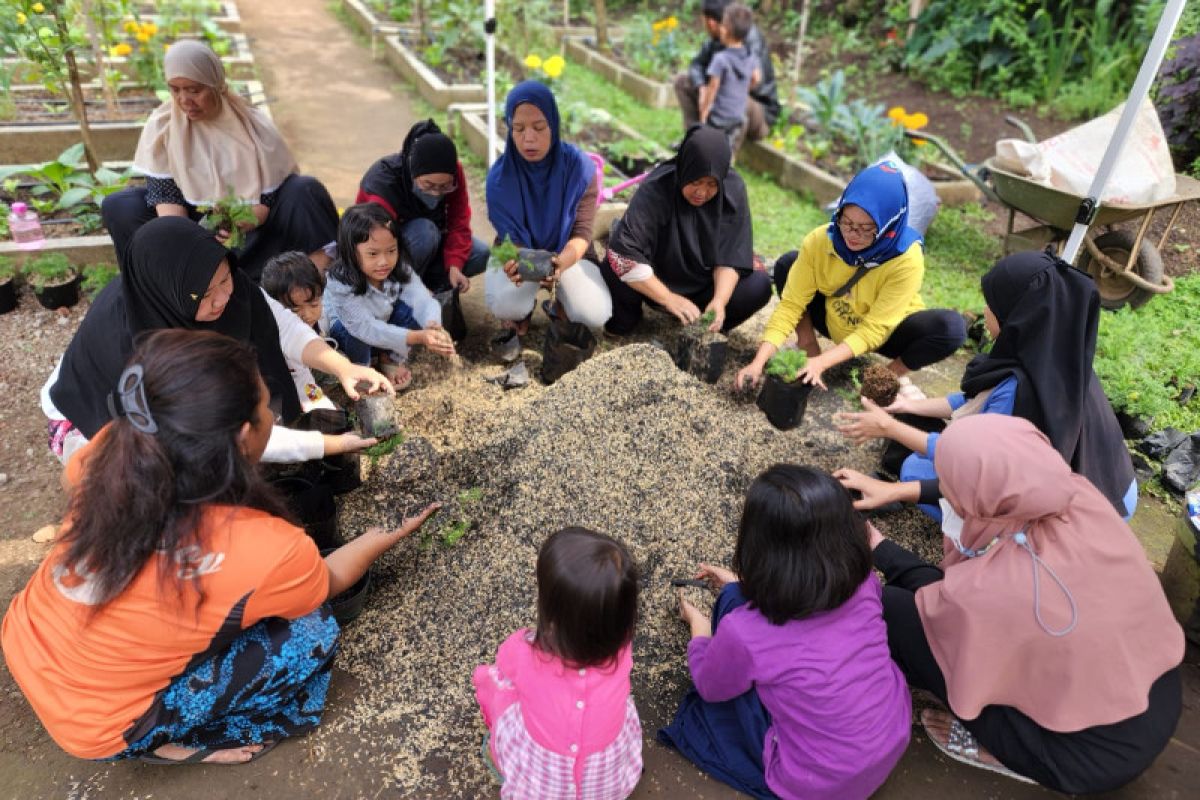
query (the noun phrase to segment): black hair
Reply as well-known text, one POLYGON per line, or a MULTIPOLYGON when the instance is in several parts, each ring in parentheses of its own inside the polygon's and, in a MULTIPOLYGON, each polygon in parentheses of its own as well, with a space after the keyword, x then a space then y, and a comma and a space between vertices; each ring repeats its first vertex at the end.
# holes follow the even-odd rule
POLYGON ((546 539, 539 552, 536 571, 538 587, 538 616, 535 645, 541 650, 579 667, 607 665, 614 662, 620 650, 632 640, 637 617, 638 571, 636 564, 623 544, 609 536, 582 527, 568 527, 554 533, 546 539))
POLYGON ((260 281, 261 286, 265 292, 287 308, 294 308, 290 294, 293 289, 301 289, 309 294, 310 300, 322 296, 324 289, 324 278, 307 254, 300 251, 288 251, 272 257, 264 266, 260 281))
POLYGON ((866 525, 854 509, 848 491, 829 474, 814 467, 776 464, 757 477, 747 492, 732 563, 748 602, 775 625, 839 607, 857 591, 872 569, 866 525))
POLYGON ((331 276, 340 282, 350 286, 355 294, 365 294, 368 284, 358 260, 357 245, 369 240, 372 231, 378 227, 383 227, 395 236, 398 247, 397 265, 388 278, 403 284, 411 280, 412 274, 404 244, 394 220, 380 204, 370 202, 355 205, 345 209, 337 231, 337 258, 329 268, 331 276))
POLYGON ((703 16, 708 18, 717 23, 721 23, 725 9, 733 0, 703 0, 701 12, 703 16))
POLYGON ((736 3, 727 6, 722 14, 721 22, 733 39, 738 42, 744 42, 753 25, 753 13, 746 5, 736 3))
MULTIPOLYGON (((70 496, 61 566, 89 575, 95 611, 118 595, 157 552, 172 554, 196 542, 201 512, 210 505, 249 507, 288 519, 289 512, 240 449, 239 435, 245 423, 257 424, 255 417, 263 389, 253 348, 237 340, 211 331, 168 329, 141 335, 129 363, 142 365, 146 408, 158 428, 154 434, 138 431, 127 416, 118 417, 103 430, 103 439, 86 453, 87 463, 80 481, 70 496)), ((159 559, 159 583, 173 583, 178 599, 183 596, 183 582, 169 557, 159 559)), ((190 581, 199 601, 204 595, 197 581, 190 581)))

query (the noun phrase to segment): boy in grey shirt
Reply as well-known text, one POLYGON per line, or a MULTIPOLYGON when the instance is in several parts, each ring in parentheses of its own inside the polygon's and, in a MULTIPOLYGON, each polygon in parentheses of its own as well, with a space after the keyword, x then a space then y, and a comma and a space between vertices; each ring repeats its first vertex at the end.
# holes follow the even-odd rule
POLYGON ((708 83, 701 89, 700 108, 700 121, 724 131, 732 151, 736 151, 744 132, 746 109, 750 88, 758 82, 759 70, 755 57, 742 45, 753 24, 753 14, 744 4, 732 4, 725 9, 722 19, 720 35, 724 49, 713 56, 707 70, 708 83))

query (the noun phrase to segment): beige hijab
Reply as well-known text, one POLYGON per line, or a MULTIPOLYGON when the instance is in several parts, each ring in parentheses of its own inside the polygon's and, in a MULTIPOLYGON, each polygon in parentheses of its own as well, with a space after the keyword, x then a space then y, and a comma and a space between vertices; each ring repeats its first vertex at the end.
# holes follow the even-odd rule
POLYGON ((151 114, 141 134, 134 160, 134 169, 150 177, 173 179, 188 202, 194 205, 208 205, 232 193, 240 199, 257 203, 261 195, 276 190, 289 175, 297 171, 297 165, 281 135, 267 116, 249 105, 227 86, 222 62, 210 48, 196 40, 183 40, 172 45, 164 57, 165 79, 185 78, 209 86, 217 92, 221 105, 219 115, 211 120, 192 122, 172 99, 164 103, 151 114))
POLYGON ((962 517, 961 545, 982 554, 967 558, 946 538, 945 579, 917 590, 916 602, 932 652, 945 677, 950 707, 958 717, 974 720, 988 704, 1015 707, 1043 727, 1058 732, 1072 732, 1127 719, 1146 711, 1151 684, 1183 661, 1184 637, 1140 544, 1106 498, 1085 478, 1072 472, 1047 438, 1025 419, 996 414, 979 414, 954 421, 940 438, 934 460, 944 497, 962 517))

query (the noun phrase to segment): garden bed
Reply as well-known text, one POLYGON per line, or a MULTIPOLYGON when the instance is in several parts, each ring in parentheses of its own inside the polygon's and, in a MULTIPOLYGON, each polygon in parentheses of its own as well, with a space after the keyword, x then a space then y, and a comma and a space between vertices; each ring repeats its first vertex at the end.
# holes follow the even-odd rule
POLYGON ((439 110, 445 110, 449 105, 457 103, 476 103, 486 100, 486 87, 481 83, 450 83, 422 60, 421 56, 410 47, 401 32, 385 37, 385 57, 388 63, 403 77, 414 85, 422 98, 439 110))
POLYGON ((369 0, 341 0, 341 7, 347 20, 353 28, 369 38, 374 48, 379 38, 384 35, 396 33, 408 26, 384 16, 380 12, 369 0))
POLYGON ((600 75, 651 108, 670 108, 677 106, 672 83, 657 81, 639 74, 610 56, 599 53, 589 44, 590 36, 564 36, 563 41, 568 60, 579 64, 600 75))
POLYGON ((0 241, 0 256, 14 258, 19 265, 26 259, 42 254, 56 252, 63 253, 72 263, 80 267, 96 263, 113 263, 117 259, 111 238, 106 234, 94 234, 83 236, 56 238, 47 238, 45 246, 38 250, 28 251, 19 249, 13 241, 0 241))
MULTIPOLYGON (((6 163, 32 163, 50 160, 71 145, 81 140, 80 126, 73 120, 54 122, 36 122, 22 120, 0 124, 0 150, 6 163)), ((126 161, 132 159, 144 124, 143 119, 161 102, 155 97, 152 105, 144 108, 140 118, 133 121, 108 121, 92 118, 93 111, 103 111, 103 102, 89 108, 89 120, 98 158, 104 161, 126 161)), ((262 103, 265 98, 262 85, 257 81, 232 81, 239 86, 239 91, 253 103, 262 103)), ((270 117, 269 108, 260 105, 261 110, 270 117)), ((14 96, 24 92, 14 90, 14 96)), ((39 86, 35 91, 44 92, 39 86)))

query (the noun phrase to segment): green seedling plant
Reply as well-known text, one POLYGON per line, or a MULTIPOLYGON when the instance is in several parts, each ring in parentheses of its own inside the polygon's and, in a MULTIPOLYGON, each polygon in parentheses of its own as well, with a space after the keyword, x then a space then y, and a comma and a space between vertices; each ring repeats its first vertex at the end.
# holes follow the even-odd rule
POLYGON ((16 266, 13 260, 7 257, 0 257, 0 284, 4 284, 13 279, 17 272, 16 266))
POLYGON ((23 270, 30 284, 39 289, 44 287, 61 285, 68 282, 77 276, 78 272, 65 255, 61 253, 47 253, 31 259, 25 263, 23 270))
POLYGON ((470 520, 459 519, 442 529, 440 533, 442 542, 447 547, 453 547, 469 530, 472 524, 470 520))
POLYGON ((33 167, 9 166, 0 168, 0 177, 6 192, 12 193, 21 185, 20 176, 33 183, 30 193, 32 204, 41 214, 61 211, 82 213, 92 208, 98 208, 105 197, 125 187, 129 179, 128 173, 122 174, 101 166, 93 173, 87 165, 83 143, 78 143, 66 149, 55 159, 33 167))
POLYGON ((386 438, 367 448, 363 452, 373 461, 380 459, 392 453, 398 446, 404 442, 404 436, 401 432, 390 437, 386 438))
POLYGON ((459 492, 457 498, 460 504, 471 504, 480 501, 484 495, 483 488, 475 487, 459 492))
POLYGON ((786 383, 794 383, 800 371, 806 366, 808 357, 804 351, 796 349, 782 349, 769 359, 766 366, 766 373, 786 383))
POLYGON ((714 322, 716 318, 716 312, 713 310, 708 310, 701 315, 693 324, 700 328, 706 328, 714 322))
POLYGON ((238 198, 234 195, 231 189, 229 194, 212 205, 197 208, 204 216, 199 223, 207 230, 214 232, 224 230, 230 233, 225 245, 231 249, 238 249, 245 241, 245 232, 242 226, 254 227, 259 223, 253 211, 252 203, 238 198))
POLYGON ((83 270, 83 276, 82 289, 92 301, 119 273, 119 269, 115 265, 106 263, 87 265, 83 270))
POLYGON ((510 261, 514 261, 517 259, 519 248, 512 242, 510 237, 506 235, 502 243, 496 245, 491 248, 491 254, 496 263, 497 268, 501 268, 510 261))

